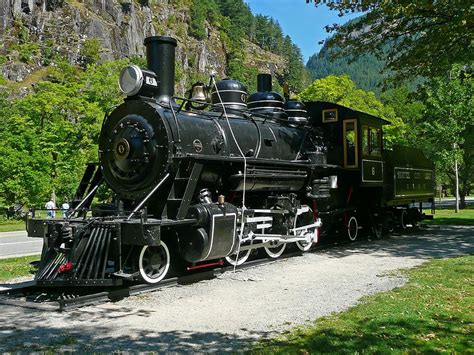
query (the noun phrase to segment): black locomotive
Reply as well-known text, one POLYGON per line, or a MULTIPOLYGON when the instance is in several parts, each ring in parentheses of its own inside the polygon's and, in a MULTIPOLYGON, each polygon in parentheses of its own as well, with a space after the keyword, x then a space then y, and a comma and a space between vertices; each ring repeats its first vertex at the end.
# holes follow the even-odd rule
POLYGON ((278 258, 289 244, 305 252, 323 235, 329 236, 341 231, 354 241, 363 226, 379 237, 384 230, 415 223, 422 218, 421 208, 409 208, 415 202, 433 201, 433 167, 420 151, 404 147, 396 147, 391 151, 384 150, 382 144, 382 125, 389 123, 376 117, 331 103, 317 102, 301 103, 272 91, 271 76, 265 73, 258 76, 258 92, 249 96, 246 87, 240 82, 228 79, 216 82, 212 76, 209 85, 195 83, 188 98, 174 98, 174 72, 176 40, 168 37, 150 37, 145 40, 148 70, 132 65, 122 71, 119 84, 127 98, 105 118, 99 138, 99 164, 88 166, 77 191, 72 213, 64 219, 29 218, 27 224, 28 236, 44 238, 43 252, 35 278, 38 285, 48 286, 69 285, 83 286, 120 284, 124 280, 139 279, 148 283, 157 283, 166 276, 173 261, 189 270, 220 264, 225 260, 232 265, 239 265, 246 261, 253 250, 258 249, 272 258, 278 258), (99 186, 107 184, 115 194, 115 203, 89 212, 91 201, 99 186))

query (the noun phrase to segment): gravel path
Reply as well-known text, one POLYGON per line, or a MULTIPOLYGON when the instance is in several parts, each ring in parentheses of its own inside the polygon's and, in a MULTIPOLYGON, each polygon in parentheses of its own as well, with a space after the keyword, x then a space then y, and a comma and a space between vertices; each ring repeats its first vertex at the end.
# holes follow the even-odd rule
POLYGON ((130 351, 175 351, 223 352, 243 349, 258 338, 272 335, 331 313, 344 310, 358 303, 363 296, 392 289, 403 285, 406 280, 395 271, 401 268, 413 267, 422 264, 427 258, 446 257, 468 254, 474 252, 474 231, 472 227, 432 227, 415 233, 410 233, 372 242, 364 241, 349 245, 335 246, 325 250, 233 273, 226 273, 215 279, 184 286, 173 287, 149 294, 131 297, 116 303, 84 308, 66 313, 50 313, 0 305, 0 352, 20 350, 40 351, 45 350, 74 350, 107 352, 115 350, 130 351))

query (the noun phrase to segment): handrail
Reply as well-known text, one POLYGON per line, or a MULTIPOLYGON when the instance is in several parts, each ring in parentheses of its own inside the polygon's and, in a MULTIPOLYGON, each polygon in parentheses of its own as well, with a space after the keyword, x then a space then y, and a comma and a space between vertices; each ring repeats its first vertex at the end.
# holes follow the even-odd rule
POLYGON ((72 211, 69 215, 67 219, 68 219, 76 213, 85 203, 95 192, 101 184, 103 180, 101 179, 89 192, 86 196, 72 211))
POLYGON ((132 217, 145 203, 156 191, 168 177, 169 177, 170 173, 167 173, 163 178, 144 199, 140 203, 133 211, 128 217, 126 220, 130 220, 132 217))

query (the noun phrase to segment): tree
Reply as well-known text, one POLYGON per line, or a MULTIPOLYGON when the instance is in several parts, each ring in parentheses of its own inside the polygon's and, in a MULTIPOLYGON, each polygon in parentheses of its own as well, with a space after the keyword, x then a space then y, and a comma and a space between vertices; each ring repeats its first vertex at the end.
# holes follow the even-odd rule
POLYGON ((210 24, 214 25, 212 22, 218 18, 218 9, 216 4, 214 0, 193 0, 191 4, 190 11, 190 25, 189 30, 191 35, 197 39, 202 40, 207 37, 206 20, 209 20, 210 24))
POLYGON ((354 82, 362 89, 375 92, 378 97, 381 93, 381 85, 386 77, 387 73, 383 73, 385 66, 385 61, 378 59, 372 54, 361 55, 356 59, 349 63, 349 58, 343 57, 334 58, 334 53, 338 48, 329 49, 324 45, 319 52, 312 55, 307 62, 306 66, 313 80, 323 78, 331 74, 340 75, 345 74, 349 75, 354 82))
POLYGON ((82 47, 81 46, 80 54, 82 58, 82 62, 85 66, 96 63, 100 60, 100 53, 101 45, 100 41, 96 38, 90 38, 86 39, 82 47))
POLYGON ((357 88, 354 82, 346 75, 338 76, 334 75, 330 75, 325 78, 317 79, 298 95, 298 98, 303 101, 323 101, 335 103, 385 119, 393 123, 384 127, 385 146, 390 148, 394 144, 406 144, 406 132, 408 128, 401 118, 397 116, 393 108, 385 105, 379 101, 373 92, 368 92, 357 88))
POLYGON ((288 69, 285 78, 291 90, 295 92, 301 92, 308 82, 308 73, 306 69, 303 64, 301 52, 299 48, 294 44, 292 42, 290 37, 286 36, 284 40, 284 54, 287 59, 288 65, 288 69))
POLYGON ((402 122, 403 122, 404 128, 401 133, 402 137, 399 142, 399 143, 424 149, 424 139, 419 134, 419 122, 423 121, 425 109, 425 106, 413 92, 406 86, 401 86, 381 93, 381 100, 384 105, 393 109, 396 117, 402 122))
POLYGON ((122 102, 122 95, 117 84, 121 70, 131 62, 144 68, 145 64, 140 58, 132 58, 131 60, 127 59, 123 59, 115 61, 108 61, 98 65, 89 65, 83 74, 80 80, 81 92, 83 93, 84 99, 91 103, 96 103, 104 113, 109 111, 116 105, 122 102))
POLYGON ((52 71, 52 76, 59 82, 37 82, 34 87, 34 92, 20 99, 12 101, 7 100, 5 95, 0 98, 0 162, 0 205, 7 206, 15 202, 43 206, 53 189, 60 198, 67 196, 71 197, 83 172, 86 163, 97 160, 97 148, 96 143, 104 113, 100 106, 110 106, 120 97, 116 90, 117 75, 107 75, 112 64, 100 66, 89 66, 87 79, 75 71, 73 67, 63 64, 59 75, 52 71), (115 88, 115 96, 110 88, 115 88))
POLYGON ((472 189, 472 182, 474 178, 474 102, 473 98, 474 90, 472 78, 468 73, 467 77, 464 72, 459 66, 455 66, 448 76, 433 79, 426 85, 422 94, 426 107, 424 114, 417 127, 419 139, 435 163, 438 172, 447 177, 454 187, 455 181, 454 161, 457 160, 459 166, 460 196, 461 200, 460 207, 465 208, 465 198, 472 189))
POLYGON ((21 117, 20 113, 15 105, 6 99, 6 95, 0 96, 0 139, 2 143, 0 146, 0 175, 2 178, 0 181, 0 206, 5 207, 11 206, 14 202, 27 203, 31 201, 31 197, 41 195, 47 189, 48 181, 43 177, 50 177, 50 172, 45 170, 46 166, 51 166, 47 156, 43 155, 39 146, 38 137, 35 131, 34 125, 21 117))
MULTIPOLYGON (((250 32, 252 26, 253 16, 249 6, 242 0, 221 0, 217 2, 217 3, 223 16, 227 17, 232 20, 233 30, 237 32, 241 36, 244 34, 248 36, 250 32)), ((232 36, 232 33, 228 34, 232 36)))
MULTIPOLYGON (((472 2, 463 0, 411 1, 339 1, 333 0, 325 2, 314 0, 316 7, 324 3, 331 9, 339 12, 340 17, 348 13, 365 12, 364 16, 348 23, 343 26, 333 25, 326 26, 327 31, 336 33, 327 43, 331 47, 339 47, 341 51, 335 52, 337 56, 349 56, 353 58, 363 54, 373 53, 382 58, 386 57, 388 66, 394 73, 392 80, 405 79, 412 79, 417 76, 428 77, 442 76, 449 70, 454 63, 470 63, 474 58, 474 42, 472 38, 474 23, 474 9, 472 2), (382 46, 390 44, 388 51, 385 56, 382 46)), ((306 0, 307 4, 313 0, 306 0)))

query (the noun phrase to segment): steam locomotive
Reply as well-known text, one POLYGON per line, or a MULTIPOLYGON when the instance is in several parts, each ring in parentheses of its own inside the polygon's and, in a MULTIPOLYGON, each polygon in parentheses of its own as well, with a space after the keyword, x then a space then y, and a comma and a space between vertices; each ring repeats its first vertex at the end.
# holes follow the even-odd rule
POLYGON ((227 78, 217 82, 212 75, 209 84, 195 83, 187 98, 175 98, 174 93, 175 38, 155 36, 145 38, 147 70, 131 64, 120 73, 119 86, 127 98, 104 119, 99 139, 99 164, 88 166, 78 188, 71 213, 63 219, 46 219, 33 216, 27 220, 28 237, 44 238, 44 246, 35 279, 40 286, 81 286, 118 285, 127 280, 140 280, 147 283, 157 283, 168 275, 171 267, 193 270, 227 263, 237 266, 245 262, 255 250, 277 259, 289 246, 306 252, 322 237, 342 232, 355 241, 362 227, 379 237, 385 230, 418 222, 425 217, 421 212, 421 202, 433 202, 434 167, 419 150, 398 146, 390 151, 383 149, 382 128, 388 121, 342 106, 325 102, 298 102, 273 91, 271 74, 260 74, 257 79, 259 91, 248 96, 245 84, 227 78), (115 203, 90 211, 91 202, 101 184, 107 186, 114 192, 115 203))

